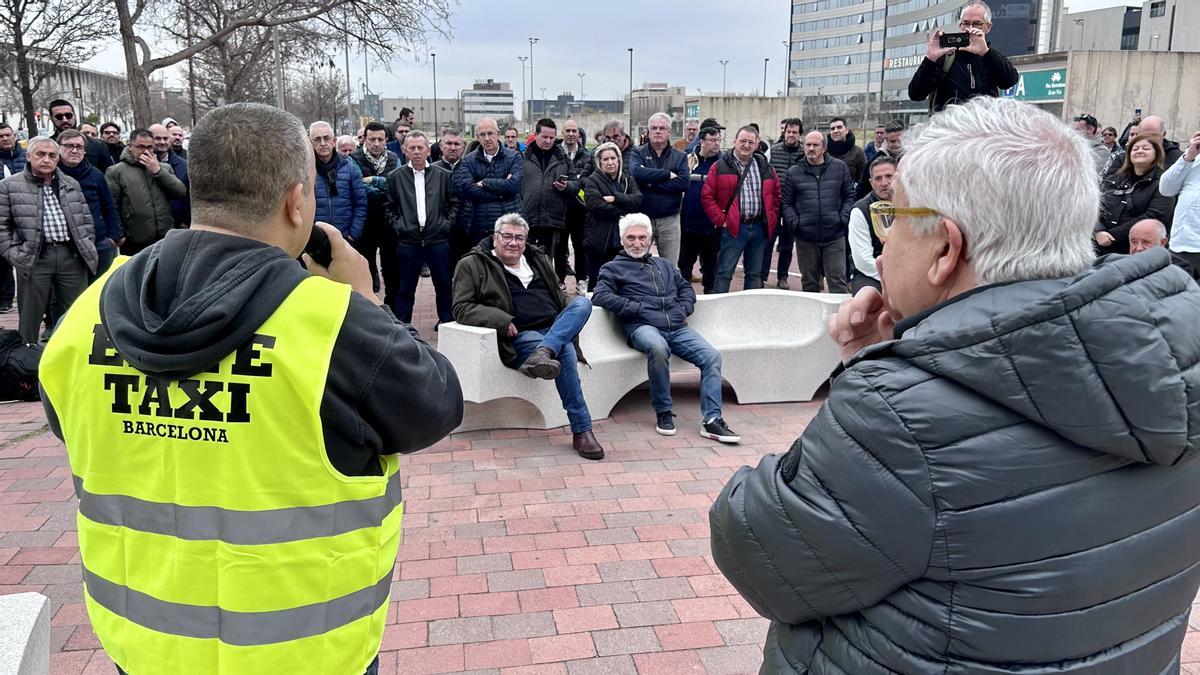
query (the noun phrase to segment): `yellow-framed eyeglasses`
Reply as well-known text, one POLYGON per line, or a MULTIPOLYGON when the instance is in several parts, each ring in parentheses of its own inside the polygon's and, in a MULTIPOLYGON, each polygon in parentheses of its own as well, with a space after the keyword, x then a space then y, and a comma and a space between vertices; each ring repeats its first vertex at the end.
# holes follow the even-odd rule
POLYGON ((886 242, 890 230, 898 216, 927 217, 941 214, 932 209, 921 207, 895 207, 891 201, 876 201, 869 206, 872 228, 881 242, 886 242))

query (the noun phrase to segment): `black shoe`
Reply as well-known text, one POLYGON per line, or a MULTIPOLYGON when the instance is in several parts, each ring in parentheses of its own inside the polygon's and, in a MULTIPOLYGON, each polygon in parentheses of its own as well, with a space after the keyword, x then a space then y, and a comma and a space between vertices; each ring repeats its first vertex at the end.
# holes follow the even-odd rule
POLYGON ((586 459, 593 460, 598 460, 603 459, 605 455, 603 447, 601 446, 591 430, 585 432, 573 434, 573 448, 578 455, 586 459))
POLYGON ((719 441, 720 442, 734 444, 740 443, 741 437, 731 430, 720 416, 703 423, 699 434, 703 437, 719 441))
POLYGON ((550 380, 556 379, 560 372, 561 367, 559 362, 554 358, 554 354, 547 348, 538 347, 524 362, 518 369, 521 373, 531 378, 550 380))
POLYGON ((13 308, 12 308, 11 304, 7 304, 9 305, 0 305, 0 313, 6 313, 11 312, 13 308))
MULTIPOLYGON (((431 274, 428 265, 423 265, 420 276, 427 278, 431 276, 431 274)), ((376 288, 376 292, 378 292, 378 288, 376 288)))
POLYGON ((661 435, 668 436, 673 436, 676 432, 676 428, 673 420, 674 414, 669 411, 657 413, 656 431, 661 435))

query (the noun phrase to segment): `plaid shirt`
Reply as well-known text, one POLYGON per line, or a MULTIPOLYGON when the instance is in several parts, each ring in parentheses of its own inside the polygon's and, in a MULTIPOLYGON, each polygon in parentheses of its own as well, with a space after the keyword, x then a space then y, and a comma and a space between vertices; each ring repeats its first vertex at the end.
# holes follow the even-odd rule
POLYGON ((757 163, 752 156, 748 164, 741 162, 739 158, 731 152, 734 163, 739 172, 746 172, 745 178, 742 182, 739 205, 740 218, 741 222, 753 221, 761 218, 763 214, 762 180, 757 163))
POLYGON ((45 241, 52 243, 62 243, 71 239, 66 217, 52 184, 42 184, 42 225, 45 241))

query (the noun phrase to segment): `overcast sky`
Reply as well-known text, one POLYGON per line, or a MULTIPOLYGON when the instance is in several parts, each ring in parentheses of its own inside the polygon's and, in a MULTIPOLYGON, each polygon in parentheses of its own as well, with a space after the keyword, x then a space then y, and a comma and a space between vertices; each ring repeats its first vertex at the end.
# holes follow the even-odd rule
MULTIPOLYGON (((772 95, 783 86, 790 0, 762 0, 752 3, 712 0, 651 4, 629 0, 614 0, 567 21, 561 4, 549 10, 544 2, 514 0, 501 6, 476 0, 463 0, 453 8, 449 41, 432 37, 429 46, 415 54, 397 51, 389 64, 365 63, 360 55, 351 54, 351 83, 356 96, 368 65, 370 90, 385 97, 432 96, 433 82, 427 53, 437 53, 438 97, 453 97, 476 79, 490 78, 510 82, 518 100, 522 97, 522 68, 517 56, 529 56, 529 36, 540 38, 534 49, 534 91, 527 91, 528 98, 541 98, 542 88, 549 99, 563 92, 580 93, 579 72, 585 73, 582 90, 586 99, 620 99, 629 87, 628 47, 634 47, 634 83, 657 82, 688 86, 688 93, 722 91, 722 68, 718 60, 728 59, 727 91, 758 92, 763 88, 763 59, 767 57, 767 89, 772 95), (545 24, 543 28, 514 30, 515 25, 545 24), (654 19, 628 18, 644 16, 650 8, 654 19), (614 28, 607 17, 621 17, 614 28)), ((96 69, 124 73, 123 56, 119 45, 113 45, 88 64, 96 69)), ((1071 12, 1132 3, 1120 0, 1067 0, 1071 12)), ((180 71, 167 71, 167 80, 182 85, 180 71)), ((340 50, 332 55, 341 73, 345 58, 340 50)))

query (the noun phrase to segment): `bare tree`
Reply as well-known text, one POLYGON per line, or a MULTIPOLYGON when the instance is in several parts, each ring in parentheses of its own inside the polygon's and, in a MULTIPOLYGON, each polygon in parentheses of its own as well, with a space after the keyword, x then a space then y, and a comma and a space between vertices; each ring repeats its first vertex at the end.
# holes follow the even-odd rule
POLYGON ((105 13, 105 0, 0 0, 0 64, 0 68, 19 95, 27 127, 31 132, 37 128, 34 96, 46 82, 64 66, 79 64, 95 55, 100 49, 102 39, 113 35, 111 23, 105 13))
POLYGON ((329 68, 327 63, 318 62, 309 70, 297 78, 291 89, 296 94, 287 100, 287 108, 306 124, 318 121, 327 121, 337 130, 343 126, 338 122, 345 114, 344 104, 346 95, 345 82, 333 68, 329 68))
POLYGON ((317 34, 337 37, 349 32, 355 41, 382 61, 389 60, 396 49, 410 48, 423 42, 428 32, 442 32, 449 21, 449 0, 392 0, 382 3, 365 0, 225 0, 221 22, 209 26, 194 21, 189 36, 184 41, 169 40, 166 54, 153 57, 147 24, 165 25, 149 20, 155 15, 178 19, 195 16, 186 9, 191 0, 112 0, 117 14, 135 120, 140 125, 150 121, 148 77, 156 71, 180 63, 209 50, 241 29, 298 26, 317 34))

